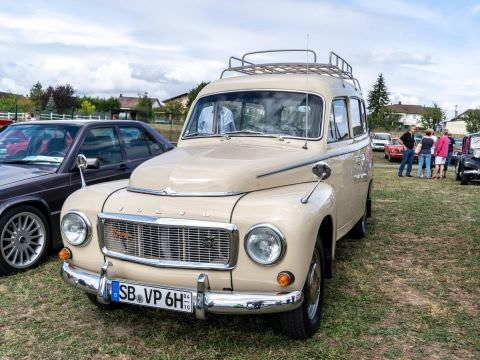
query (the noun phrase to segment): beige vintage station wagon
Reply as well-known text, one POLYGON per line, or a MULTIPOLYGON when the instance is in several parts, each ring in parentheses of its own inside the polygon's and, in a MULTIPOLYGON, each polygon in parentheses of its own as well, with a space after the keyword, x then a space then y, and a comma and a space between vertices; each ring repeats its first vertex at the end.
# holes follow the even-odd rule
MULTIPOLYGON (((246 53, 242 58, 231 57, 227 72, 239 75, 221 79, 205 86, 192 106, 176 149, 143 163, 133 173, 129 181, 120 181, 85 187, 71 195, 63 205, 61 227, 65 245, 61 275, 66 282, 83 290, 94 303, 105 308, 121 302, 189 313, 202 320, 209 314, 255 314, 278 313, 284 333, 294 338, 308 338, 319 328, 325 279, 331 277, 336 241, 347 235, 363 238, 371 208, 372 168, 372 151, 367 129, 365 107, 358 81, 353 77, 351 65, 332 52, 328 63, 318 63, 313 52, 313 61, 298 63, 253 63, 252 57, 276 55, 278 51, 246 53)), ((80 168, 88 167, 84 158, 80 168)))

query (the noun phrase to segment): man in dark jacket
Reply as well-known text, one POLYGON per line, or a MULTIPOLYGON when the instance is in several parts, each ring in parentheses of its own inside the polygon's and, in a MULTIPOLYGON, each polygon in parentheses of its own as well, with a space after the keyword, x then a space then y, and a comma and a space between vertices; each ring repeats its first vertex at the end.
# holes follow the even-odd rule
POLYGON ((414 145, 415 147, 414 135, 416 131, 416 126, 411 126, 407 132, 400 137, 399 141, 403 147, 402 156, 402 160, 399 169, 398 174, 399 178, 403 176, 403 171, 406 163, 407 163, 406 176, 408 177, 412 177, 411 174, 414 158, 414 145))

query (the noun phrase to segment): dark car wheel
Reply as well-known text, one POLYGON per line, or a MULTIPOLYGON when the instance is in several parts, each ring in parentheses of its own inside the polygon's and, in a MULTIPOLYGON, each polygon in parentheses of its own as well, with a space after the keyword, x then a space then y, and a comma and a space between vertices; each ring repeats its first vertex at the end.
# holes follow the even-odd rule
POLYGON ((298 308, 294 310, 280 314, 280 320, 283 334, 295 339, 306 339, 312 336, 318 329, 320 325, 322 311, 324 291, 324 267, 325 260, 321 241, 319 237, 317 240, 307 276, 303 289, 304 299, 302 305, 298 308))
POLYGON ((460 181, 461 185, 468 185, 469 181, 469 178, 467 174, 465 174, 463 167, 460 171, 460 181))
POLYGON ((461 167, 459 163, 458 162, 455 168, 455 172, 456 176, 455 178, 458 182, 460 179, 460 171, 461 167))
POLYGON ((0 273, 5 275, 29 269, 38 265, 45 256, 49 245, 50 234, 48 224, 43 214, 37 209, 31 206, 26 205, 13 208, 4 213, 0 220, 0 273))

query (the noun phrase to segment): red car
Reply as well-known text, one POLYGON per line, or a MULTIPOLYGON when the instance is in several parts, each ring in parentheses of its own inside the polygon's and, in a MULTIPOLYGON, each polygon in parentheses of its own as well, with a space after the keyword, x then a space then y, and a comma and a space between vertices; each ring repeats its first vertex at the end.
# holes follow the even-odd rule
MULTIPOLYGON (((400 143, 398 138, 392 138, 391 142, 385 145, 384 148, 384 158, 391 162, 394 160, 401 160, 402 158, 402 151, 403 147, 400 143)), ((414 161, 418 161, 418 155, 414 153, 414 161)))

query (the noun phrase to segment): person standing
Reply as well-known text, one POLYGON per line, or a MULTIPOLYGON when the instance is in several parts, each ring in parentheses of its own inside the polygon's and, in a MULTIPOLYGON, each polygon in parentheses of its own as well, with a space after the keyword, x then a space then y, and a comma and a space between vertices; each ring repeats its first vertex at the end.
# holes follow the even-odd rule
POLYGON ((426 172, 426 177, 431 179, 431 149, 434 145, 434 141, 432 137, 433 129, 427 129, 424 136, 421 141, 421 149, 418 155, 418 174, 417 172, 418 177, 423 177, 422 173, 423 165, 425 162, 426 172))
POLYGON ((414 135, 416 131, 416 126, 411 126, 407 132, 400 137, 399 141, 403 147, 402 155, 402 159, 397 176, 402 177, 405 164, 407 164, 406 175, 408 177, 412 177, 411 172, 413 164, 414 156, 414 135))
POLYGON ((435 156, 435 173, 433 178, 438 179, 442 178, 445 163, 448 152, 449 140, 447 135, 449 130, 444 130, 443 135, 439 138, 435 144, 435 150, 434 154, 435 156))
POLYGON ((444 130, 445 136, 446 134, 449 140, 448 151, 448 152, 445 163, 443 174, 443 178, 446 178, 446 174, 448 169, 448 167, 452 159, 453 153, 453 146, 454 148, 455 139, 449 135, 448 129, 446 129, 444 130))

